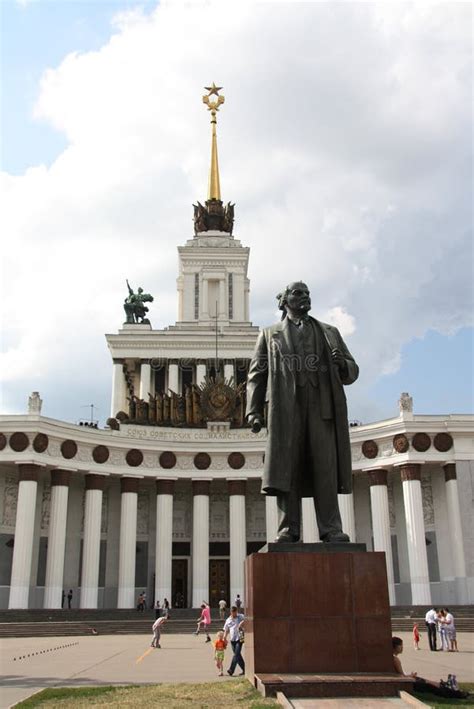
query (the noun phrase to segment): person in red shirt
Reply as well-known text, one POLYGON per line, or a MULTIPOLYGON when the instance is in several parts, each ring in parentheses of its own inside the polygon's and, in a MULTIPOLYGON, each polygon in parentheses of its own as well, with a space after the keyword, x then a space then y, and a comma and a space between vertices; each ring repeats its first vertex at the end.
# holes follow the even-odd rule
POLYGON ((418 628, 417 623, 414 623, 413 628, 413 637, 414 649, 416 650, 420 650, 419 646, 420 636, 418 628))
POLYGON ((215 649, 214 656, 215 661, 218 672, 218 676, 223 676, 223 665, 225 653, 225 650, 227 646, 227 642, 224 636, 224 631, 220 630, 217 634, 216 639, 213 644, 215 649))

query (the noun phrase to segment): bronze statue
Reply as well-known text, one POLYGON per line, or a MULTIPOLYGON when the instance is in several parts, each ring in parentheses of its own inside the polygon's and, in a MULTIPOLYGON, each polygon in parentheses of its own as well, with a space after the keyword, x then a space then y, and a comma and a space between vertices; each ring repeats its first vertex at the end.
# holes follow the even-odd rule
POLYGON ((126 323, 135 324, 150 324, 150 320, 145 317, 150 308, 144 305, 145 302, 153 302, 154 298, 149 294, 143 292, 143 288, 139 287, 136 294, 131 287, 127 279, 126 283, 128 288, 129 294, 124 302, 124 308, 126 315, 126 323))
POLYGON ((348 536, 343 532, 337 497, 338 493, 350 494, 352 490, 352 474, 347 407, 343 386, 353 383, 358 377, 359 369, 337 329, 307 315, 312 306, 308 287, 303 282, 293 282, 277 296, 282 316, 282 322, 261 330, 250 366, 247 383, 247 420, 255 433, 264 426, 264 407, 268 401, 268 434, 261 493, 277 497, 279 524, 277 542, 296 542, 300 540, 301 497, 313 497, 321 542, 349 542, 348 536))

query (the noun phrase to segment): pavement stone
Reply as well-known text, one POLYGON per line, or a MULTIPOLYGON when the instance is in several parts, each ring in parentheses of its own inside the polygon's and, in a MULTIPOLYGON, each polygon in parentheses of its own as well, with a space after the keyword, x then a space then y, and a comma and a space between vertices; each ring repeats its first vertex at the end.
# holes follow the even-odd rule
MULTIPOLYGON (((166 627, 161 638, 162 649, 150 649, 151 636, 138 635, 86 636, 80 637, 6 638, 1 641, 0 668, 2 675, 2 687, 0 697, 0 709, 6 709, 39 690, 48 687, 65 686, 144 684, 190 682, 233 681, 229 676, 219 678, 214 665, 212 643, 206 643, 203 635, 166 634, 166 627)), ((398 633, 404 640, 405 649, 401 658, 405 672, 417 671, 420 676, 437 680, 453 673, 457 675, 459 681, 474 681, 474 633, 458 633, 459 653, 432 653, 424 647, 417 653, 411 646, 411 633, 398 633)), ((231 652, 229 647, 225 659, 230 662, 231 652)))

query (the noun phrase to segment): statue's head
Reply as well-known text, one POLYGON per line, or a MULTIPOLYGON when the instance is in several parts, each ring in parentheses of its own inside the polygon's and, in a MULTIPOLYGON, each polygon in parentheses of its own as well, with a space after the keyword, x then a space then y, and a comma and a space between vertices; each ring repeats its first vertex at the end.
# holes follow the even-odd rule
POLYGON ((279 309, 283 311, 283 318, 288 311, 296 317, 300 317, 308 312, 311 308, 311 301, 308 286, 303 282, 292 282, 280 293, 277 295, 278 305, 279 309))
POLYGON ((143 293, 143 289, 144 288, 140 287, 138 289, 138 294, 139 294, 143 293))

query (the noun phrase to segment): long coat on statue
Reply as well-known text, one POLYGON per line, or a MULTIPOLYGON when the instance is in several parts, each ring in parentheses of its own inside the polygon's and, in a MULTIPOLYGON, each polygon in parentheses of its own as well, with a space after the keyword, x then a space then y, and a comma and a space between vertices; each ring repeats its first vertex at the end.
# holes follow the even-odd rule
MULTIPOLYGON (((247 380, 247 417, 254 413, 263 416, 266 403, 268 404, 267 417, 268 436, 265 457, 262 487, 263 494, 273 495, 289 491, 294 460, 292 441, 294 433, 294 410, 296 398, 295 352, 290 331, 289 318, 285 317, 283 321, 262 330, 258 337, 247 380)), ((312 326, 319 329, 325 352, 322 361, 327 361, 337 452, 338 493, 349 494, 352 490, 352 469, 346 399, 343 386, 353 383, 358 377, 359 369, 343 340, 337 328, 309 317, 312 326), (341 350, 347 365, 347 375, 342 379, 338 366, 332 363, 331 350, 336 348, 341 350)), ((311 462, 306 460, 299 479, 303 481, 302 497, 313 497, 311 466, 311 462)))

